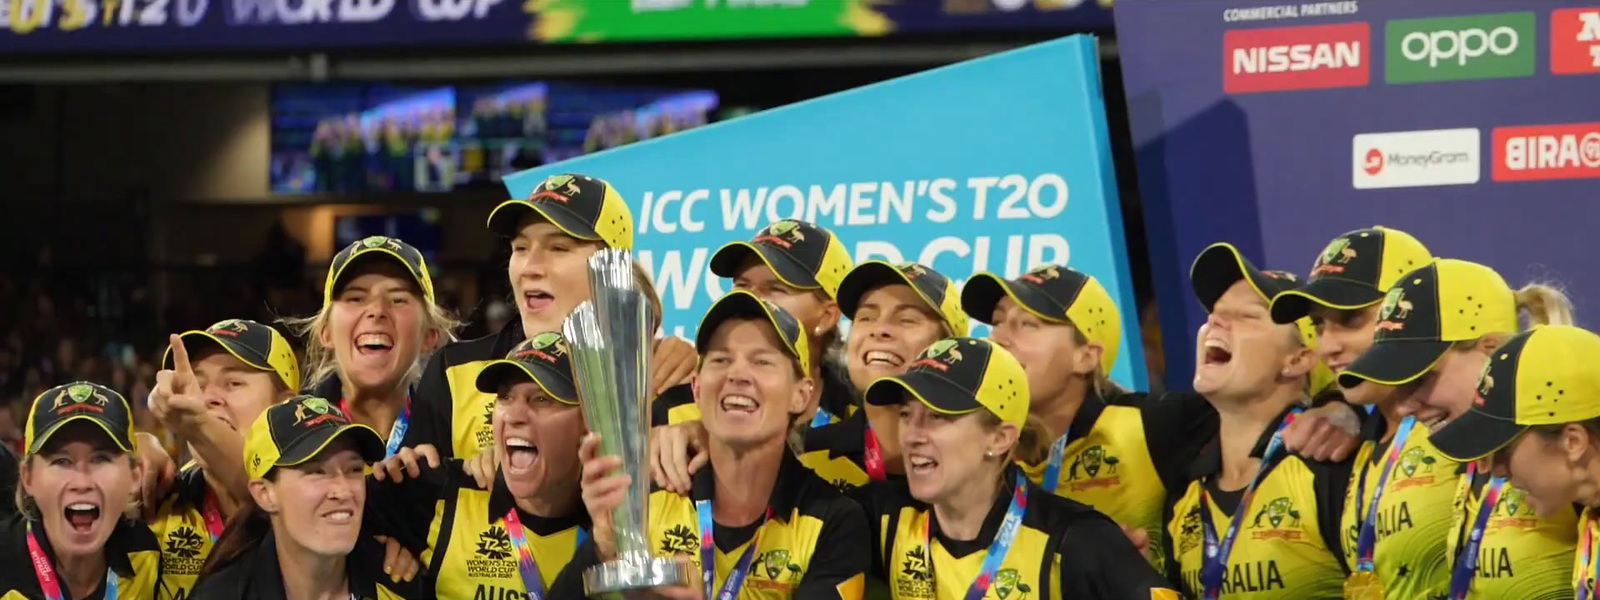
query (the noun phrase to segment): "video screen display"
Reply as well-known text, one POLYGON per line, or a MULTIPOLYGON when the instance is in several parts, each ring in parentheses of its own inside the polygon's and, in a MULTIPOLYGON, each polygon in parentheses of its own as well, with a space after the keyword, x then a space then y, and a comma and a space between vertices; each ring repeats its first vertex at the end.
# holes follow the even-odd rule
POLYGON ((586 85, 552 82, 517 81, 473 86, 401 87, 385 85, 280 85, 273 90, 271 183, 274 193, 350 193, 405 191, 440 192, 469 187, 496 187, 505 175, 561 160, 697 127, 716 119, 719 102, 716 92, 586 85))

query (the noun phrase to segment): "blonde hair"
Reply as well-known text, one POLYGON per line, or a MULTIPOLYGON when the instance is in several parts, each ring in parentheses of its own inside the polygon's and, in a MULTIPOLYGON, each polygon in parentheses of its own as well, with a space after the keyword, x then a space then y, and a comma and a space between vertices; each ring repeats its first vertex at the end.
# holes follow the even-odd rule
POLYGON ((652 331, 659 333, 663 325, 664 315, 664 308, 663 303, 650 275, 641 262, 636 261, 632 262, 635 285, 645 296, 650 308, 650 316, 653 324, 652 331))
MULTIPOLYGON (((1017 440, 1010 450, 1007 463, 1016 462, 1032 465, 1041 464, 1049 458, 1050 448, 1055 438, 1042 418, 1030 413, 1020 428, 1017 440)), ((987 410, 979 410, 981 425, 990 430, 1000 427, 1003 423, 999 417, 987 410)))
MULTIPOLYGON (((337 299, 336 295, 334 300, 324 304, 316 315, 307 318, 285 317, 278 320, 294 334, 305 341, 305 355, 302 363, 303 387, 312 388, 332 377, 341 376, 335 351, 321 343, 321 336, 328 327, 334 303, 337 299)), ((413 290, 423 305, 421 325, 423 337, 430 333, 436 333, 439 338, 438 348, 456 340, 455 332, 463 325, 451 312, 413 290)), ((421 351, 406 373, 404 381, 408 386, 419 379, 424 368, 436 348, 421 351)))

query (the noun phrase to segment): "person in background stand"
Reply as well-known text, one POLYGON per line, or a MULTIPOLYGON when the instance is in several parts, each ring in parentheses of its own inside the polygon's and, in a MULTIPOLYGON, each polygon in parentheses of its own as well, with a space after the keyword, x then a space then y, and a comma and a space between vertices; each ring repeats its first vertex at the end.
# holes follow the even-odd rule
POLYGON ((364 532, 368 486, 364 475, 369 463, 384 459, 384 441, 368 426, 353 423, 338 407, 324 398, 302 395, 267 409, 250 427, 242 453, 249 490, 248 499, 230 522, 207 561, 191 599, 202 600, 414 600, 432 597, 432 582, 424 579, 402 584, 383 573, 384 548, 364 532))
POLYGON ((296 333, 307 339, 306 364, 314 396, 338 399, 338 407, 354 421, 387 433, 385 440, 388 455, 402 447, 436 441, 419 435, 413 418, 412 387, 429 352, 450 341, 459 323, 436 303, 433 282, 420 251, 396 238, 374 236, 353 243, 335 255, 326 278, 323 308, 314 317, 289 321, 296 333))
POLYGON ((1269 311, 1271 299, 1296 285, 1296 277, 1286 272, 1260 271, 1233 246, 1222 242, 1209 247, 1196 258, 1191 271, 1192 290, 1210 315, 1198 332, 1194 388, 1218 410, 1220 432, 1192 461, 1189 484, 1173 506, 1169 526, 1175 574, 1191 597, 1213 600, 1220 597, 1266 600, 1338 597, 1345 571, 1339 546, 1339 521, 1350 468, 1349 460, 1330 463, 1289 456, 1284 447, 1285 432, 1309 407, 1319 361, 1314 348, 1315 331, 1307 318, 1291 324, 1274 324, 1269 311))
POLYGON ((162 579, 157 598, 177 600, 187 598, 228 517, 236 513, 249 490, 242 462, 243 434, 266 408, 293 396, 301 383, 298 362, 289 343, 277 330, 252 320, 225 320, 207 328, 171 336, 171 343, 162 358, 162 368, 149 399, 150 408, 188 443, 196 464, 179 471, 174 487, 157 506, 150 526, 162 548, 162 579))
MULTIPOLYGON (((1342 545, 1346 565, 1352 572, 1345 584, 1346 599, 1430 600, 1447 594, 1448 577, 1446 553, 1451 501, 1460 465, 1440 455, 1427 440, 1427 431, 1413 433, 1414 422, 1398 414, 1398 397, 1370 384, 1342 388, 1347 401, 1375 408, 1365 423, 1341 517, 1342 545)), ((1384 296, 1405 274, 1429 263, 1433 258, 1416 238, 1394 229, 1375 227, 1345 233, 1330 242, 1315 260, 1309 282, 1299 290, 1285 292, 1272 300, 1272 320, 1285 324, 1310 315, 1318 333, 1317 350, 1345 385, 1344 372, 1372 345, 1384 296)))
POLYGON ((918 354, 901 375, 879 379, 865 391, 868 404, 896 409, 906 480, 876 482, 849 492, 867 509, 874 574, 886 581, 893 598, 945 600, 992 597, 1068 598, 1096 600, 1176 600, 1179 596, 1143 558, 1113 522, 1087 506, 1047 492, 1030 482, 1016 463, 1039 462, 1049 442, 1037 417, 1029 418, 1030 385, 1021 365, 1009 352, 987 340, 959 337, 939 340, 918 354))
MULTIPOLYGON (((430 360, 417 387, 419 442, 435 446, 442 458, 476 459, 482 449, 493 448, 492 416, 496 395, 482 392, 475 386, 478 373, 489 363, 503 359, 516 345, 541 333, 556 332, 573 309, 589 298, 588 261, 599 249, 633 249, 633 217, 625 201, 607 181, 577 174, 552 175, 537 186, 529 198, 507 200, 490 212, 487 228, 509 244, 511 251, 507 271, 520 319, 488 337, 448 344, 430 360)), ((657 339, 652 358, 652 392, 657 394, 686 381, 694 370, 694 347, 686 341, 672 336, 657 339)), ((488 486, 497 457, 491 455, 467 465, 480 483, 488 486)), ((638 268, 636 282, 648 283, 649 275, 638 268)), ((653 286, 638 286, 653 294, 653 286)))
POLYGON ((9 600, 143 600, 155 597, 160 575, 160 546, 146 525, 121 517, 137 493, 142 468, 135 458, 130 404, 118 393, 95 383, 77 382, 50 388, 34 399, 25 428, 26 453, 22 461, 16 499, 18 513, 0 521, 0 563, 9 567, 0 571, 0 596, 9 600))
MULTIPOLYGON (((790 445, 800 451, 805 431, 851 418, 857 410, 857 394, 838 365, 830 363, 831 352, 840 345, 839 330, 842 314, 836 299, 841 281, 853 265, 845 246, 829 231, 804 221, 783 220, 767 225, 748 242, 736 241, 725 245, 713 255, 709 268, 718 276, 732 279, 734 289, 746 290, 789 311, 802 323, 811 349, 812 380, 819 382, 807 407, 796 420, 790 445)), ((692 449, 697 452, 693 463, 683 456, 652 455, 652 468, 656 484, 679 492, 690 490, 691 472, 704 462, 705 429, 697 423, 699 415, 690 386, 684 385, 671 389, 653 404, 653 435, 663 439, 650 446, 654 449, 692 449)), ((818 458, 818 453, 803 456, 802 462, 818 458)))
POLYGON ((1509 479, 1510 484, 1527 491, 1525 500, 1541 518, 1565 514, 1574 503, 1585 508, 1579 527, 1571 584, 1578 600, 1594 599, 1600 526, 1595 510, 1600 507, 1600 401, 1600 371, 1592 358, 1600 354, 1600 335, 1574 327, 1554 324, 1513 336, 1497 349, 1479 378, 1472 407, 1434 434, 1440 452, 1463 461, 1485 461, 1494 477, 1509 479))
MULTIPOLYGON (((1390 291, 1378 314, 1377 333, 1371 347, 1346 369, 1341 379, 1387 388, 1398 387, 1399 413, 1436 434, 1447 427, 1448 419, 1462 415, 1474 404, 1477 379, 1501 344, 1519 329, 1518 312, 1526 310, 1533 325, 1572 324, 1571 306, 1564 294, 1548 286, 1532 284, 1514 293, 1499 274, 1485 266, 1460 260, 1440 259, 1405 275, 1390 291), (1440 405, 1445 409, 1413 410, 1420 405, 1440 405)), ((1452 524, 1448 530, 1450 598, 1566 598, 1570 593, 1570 552, 1576 542, 1577 510, 1552 510, 1537 516, 1521 491, 1470 460, 1463 475, 1456 480, 1452 524)), ((1445 459, 1456 459, 1440 447, 1445 459)))
MULTIPOLYGON (((868 561, 867 523, 860 507, 799 463, 785 442, 793 420, 812 398, 808 338, 798 321, 784 309, 737 289, 715 302, 697 330, 697 346, 702 353, 694 389, 709 436, 709 462, 697 475, 689 495, 660 489, 650 494, 646 537, 657 555, 690 560, 703 575, 702 581, 656 591, 674 598, 835 598, 861 600, 868 561)), ((590 566, 616 558, 617 547, 610 513, 628 497, 630 474, 614 474, 623 466, 620 456, 597 457, 599 438, 590 433, 581 444, 584 501, 594 525, 594 536, 560 575, 550 594, 553 599, 584 598, 582 574, 590 566)))

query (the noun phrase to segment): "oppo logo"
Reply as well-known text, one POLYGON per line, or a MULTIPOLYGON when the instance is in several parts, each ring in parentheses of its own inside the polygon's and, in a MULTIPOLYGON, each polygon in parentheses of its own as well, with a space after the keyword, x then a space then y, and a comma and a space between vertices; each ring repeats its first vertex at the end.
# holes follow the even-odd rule
POLYGON ((1516 30, 1507 26, 1501 26, 1487 31, 1480 28, 1452 31, 1412 32, 1403 38, 1401 44, 1402 53, 1408 60, 1415 61, 1427 60, 1430 67, 1436 66, 1442 61, 1453 61, 1464 67, 1470 60, 1492 53, 1497 56, 1511 56, 1520 45, 1520 36, 1516 30))

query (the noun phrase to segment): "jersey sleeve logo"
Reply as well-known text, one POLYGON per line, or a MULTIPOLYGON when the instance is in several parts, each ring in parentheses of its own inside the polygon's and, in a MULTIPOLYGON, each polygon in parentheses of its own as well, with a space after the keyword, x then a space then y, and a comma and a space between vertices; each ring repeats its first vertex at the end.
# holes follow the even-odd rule
POLYGON ((1201 508, 1199 504, 1195 504, 1185 515, 1180 525, 1178 545, 1179 549, 1178 555, 1181 556, 1197 548, 1201 542, 1202 526, 1201 508))
POLYGON ((661 553, 670 555, 679 554, 697 557, 700 549, 700 541, 696 532, 684 525, 680 524, 672 527, 665 532, 661 545, 661 553))

